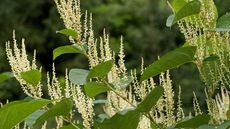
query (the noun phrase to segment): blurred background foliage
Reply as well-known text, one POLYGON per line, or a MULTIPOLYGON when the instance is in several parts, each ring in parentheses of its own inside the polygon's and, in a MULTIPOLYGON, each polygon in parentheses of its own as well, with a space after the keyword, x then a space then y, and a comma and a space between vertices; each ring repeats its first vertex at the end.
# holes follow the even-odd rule
MULTIPOLYGON (((97 36, 101 35, 104 29, 111 35, 111 46, 114 51, 118 53, 120 36, 123 35, 125 43, 126 62, 129 69, 140 68, 141 58, 144 57, 146 67, 160 56, 177 47, 184 43, 184 39, 176 26, 169 28, 165 27, 166 18, 170 15, 171 11, 167 4, 167 0, 84 0, 80 3, 82 4, 82 9, 93 13, 94 29, 97 36)), ((0 73, 2 72, 11 71, 4 52, 5 42, 12 39, 12 31, 16 30, 17 38, 19 42, 24 36, 26 39, 26 44, 29 56, 33 55, 34 48, 35 50, 36 48, 38 64, 43 66, 43 72, 51 71, 53 62, 52 59, 52 50, 55 48, 69 43, 68 39, 62 35, 56 34, 56 31, 64 28, 63 24, 56 10, 54 2, 51 0, 1 0, 0 5, 0 24, 1 28, 0 35, 0 73)), ((179 85, 182 89, 182 99, 186 112, 192 109, 192 99, 193 95, 192 91, 195 91, 204 110, 205 106, 203 93, 204 91, 204 86, 200 79, 195 65, 186 65, 171 71, 175 92, 177 93, 179 85)), ((70 69, 76 67, 83 68, 87 68, 87 62, 85 58, 79 55, 67 55, 59 58, 55 61, 55 63, 58 75, 63 80, 66 68, 70 69)), ((25 97, 15 79, 10 79, 0 85, 0 102, 4 102, 7 100, 14 100, 21 99, 25 97)), ((216 0, 217 7, 219 11, 220 16, 229 11, 230 1, 222 0, 216 0)))

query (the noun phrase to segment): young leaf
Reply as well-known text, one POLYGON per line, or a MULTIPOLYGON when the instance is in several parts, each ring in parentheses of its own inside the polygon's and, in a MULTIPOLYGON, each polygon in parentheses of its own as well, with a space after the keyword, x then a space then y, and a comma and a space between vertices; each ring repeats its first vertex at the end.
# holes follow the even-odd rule
POLYGON ((52 107, 46 112, 37 119, 35 124, 33 125, 36 125, 45 121, 50 118, 57 116, 64 116, 68 115, 70 111, 72 108, 73 104, 71 99, 67 98, 66 98, 62 100, 56 104, 52 107))
POLYGON ((54 60, 61 55, 66 54, 80 53, 84 54, 85 52, 84 48, 80 47, 82 46, 77 46, 76 44, 74 45, 68 45, 59 47, 53 50, 53 60, 54 60))
POLYGON ((9 78, 13 77, 13 74, 9 72, 3 72, 5 73, 1 73, 0 76, 0 83, 1 83, 9 79, 9 78))
POLYGON ((202 125, 207 124, 208 124, 208 123, 210 119, 210 115, 202 114, 203 115, 198 115, 188 120, 180 122, 174 127, 179 128, 196 128, 202 125))
POLYGON ((69 78, 72 83, 78 85, 83 85, 87 82, 87 78, 89 71, 88 70, 80 69, 71 69, 69 73, 69 78))
POLYGON ((99 94, 102 93, 112 90, 105 84, 103 83, 92 82, 88 82, 90 83, 86 83, 84 87, 84 88, 86 95, 88 95, 90 97, 94 97, 99 94))
POLYGON ((21 72, 21 75, 22 79, 26 80, 25 81, 33 86, 37 86, 41 80, 41 72, 38 70, 29 70, 31 71, 21 72))
MULTIPOLYGON (((170 27, 174 24, 180 20, 184 18, 192 15, 199 14, 201 10, 201 2, 198 0, 194 0, 190 2, 189 2, 182 7, 173 17, 173 20, 169 20, 167 20, 167 26, 170 27), (170 23, 169 21, 170 21, 172 22, 170 23)), ((172 16, 168 17, 171 19, 172 19, 172 16)))
POLYGON ((229 29, 230 29, 230 13, 229 13, 227 14, 226 14, 222 16, 218 19, 216 27, 218 28, 229 29))
POLYGON ((87 78, 90 79, 96 77, 102 77, 106 76, 111 69, 114 63, 114 61, 113 60, 109 60, 109 61, 104 62, 92 68, 92 70, 90 70, 90 71, 87 78))
POLYGON ((189 46, 191 47, 183 47, 176 49, 175 50, 168 53, 152 64, 148 67, 146 69, 141 77, 141 81, 143 81, 149 78, 157 75, 160 74, 160 73, 168 70, 179 66, 189 62, 191 62, 193 61, 196 50, 196 47, 189 46))
POLYGON ((160 99, 164 92, 164 88, 162 86, 158 86, 152 90, 140 104, 138 105, 137 110, 141 112, 148 112, 152 109, 153 105, 154 107, 155 105, 159 99, 160 99))
POLYGON ((56 32, 59 33, 69 36, 70 36, 76 39, 78 36, 77 32, 73 31, 75 30, 69 29, 63 29, 61 30, 56 32))
POLYGON ((49 100, 39 99, 40 100, 26 101, 20 101, 12 102, 8 104, 7 104, 1 108, 0 109, 0 117, 1 115, 0 123, 0 127, 3 129, 10 129, 14 127, 16 125, 23 121, 23 120, 34 112, 46 105, 50 103, 50 101, 49 100))
POLYGON ((138 125, 139 121, 140 113, 136 111, 128 111, 127 113, 123 114, 118 113, 114 115, 114 116, 109 119, 105 119, 101 124, 100 122, 97 126, 100 128, 94 128, 97 129, 136 129, 138 125))

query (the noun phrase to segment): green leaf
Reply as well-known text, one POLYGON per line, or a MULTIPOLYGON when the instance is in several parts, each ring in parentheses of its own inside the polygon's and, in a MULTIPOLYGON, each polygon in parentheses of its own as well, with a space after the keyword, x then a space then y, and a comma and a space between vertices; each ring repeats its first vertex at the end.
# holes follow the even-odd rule
POLYGON ((8 72, 3 72, 5 73, 1 73, 0 76, 0 83, 1 83, 9 79, 10 78, 14 77, 12 73, 8 72))
POLYGON ((8 104, 7 104, 1 108, 0 109, 0 117, 1 115, 0 123, 0 127, 3 129, 10 129, 14 127, 16 125, 23 121, 27 117, 39 109, 46 105, 50 103, 50 101, 49 100, 39 99, 40 100, 26 101, 20 101, 12 102, 8 104))
POLYGON ((87 78, 90 79, 96 77, 102 77, 106 76, 111 69, 114 63, 114 61, 113 60, 109 60, 109 61, 104 62, 92 68, 92 70, 90 70, 90 71, 87 78))
POLYGON ((33 113, 25 119, 26 124, 31 128, 33 128, 33 126, 36 122, 36 121, 40 116, 46 112, 45 110, 37 110, 37 111, 33 113))
POLYGON ((126 77, 128 78, 123 78, 113 81, 114 82, 110 83, 116 87, 120 87, 118 88, 125 89, 128 85, 129 87, 129 84, 133 81, 131 76, 126 77))
POLYGON ((189 46, 191 47, 183 47, 176 49, 175 50, 168 53, 152 64, 148 67, 146 69, 141 77, 141 81, 143 81, 149 78, 157 75, 160 74, 160 73, 168 70, 179 66, 189 62, 191 62, 193 61, 196 50, 196 47, 189 46))
POLYGON ((229 129, 230 125, 230 121, 226 121, 220 125, 203 125, 196 129, 229 129))
POLYGON ((106 92, 111 90, 111 88, 109 88, 106 84, 102 83, 92 82, 88 82, 90 83, 86 83, 84 87, 85 92, 87 96, 92 97, 94 97, 99 94, 102 93, 106 92))
POLYGON ((66 98, 57 103, 53 106, 46 112, 37 119, 35 124, 33 125, 36 125, 45 121, 50 118, 57 116, 64 116, 68 115, 72 108, 73 104, 72 100, 70 98, 66 98))
POLYGON ((229 32, 230 30, 230 14, 228 13, 220 17, 217 21, 216 28, 212 29, 207 29, 207 31, 211 31, 222 32, 229 32))
POLYGON ((182 19, 186 17, 191 16, 197 14, 199 14, 201 10, 201 2, 198 0, 194 0, 190 2, 189 2, 186 4, 175 14, 174 15, 173 17, 171 15, 170 17, 168 18, 172 20, 167 20, 167 26, 170 27, 177 22, 182 19), (171 19, 173 18, 173 20, 171 19))
POLYGON ((152 108, 152 107, 156 105, 157 101, 161 98, 164 92, 164 88, 162 86, 158 86, 152 90, 140 104, 138 105, 137 110, 141 112, 149 112, 152 108))
POLYGON ((207 124, 208 124, 208 123, 210 119, 210 115, 202 114, 203 115, 198 115, 188 120, 180 122, 174 127, 179 128, 196 128, 202 125, 207 124))
POLYGON ((177 12, 188 3, 184 0, 173 0, 172 2, 172 6, 175 12, 177 12))
POLYGON ((229 29, 230 29, 230 14, 228 14, 230 13, 226 14, 222 16, 218 19, 216 27, 218 28, 229 29))
POLYGON ((22 79, 26 80, 25 81, 33 86, 37 86, 41 80, 41 72, 38 70, 29 70, 31 71, 21 72, 21 75, 22 79))
POLYGON ((69 36, 70 36, 76 39, 78 36, 77 32, 76 32, 72 29, 63 29, 59 31, 56 32, 59 33, 69 36))
POLYGON ((215 61, 219 59, 220 58, 216 55, 212 55, 204 59, 204 61, 215 61))
POLYGON ((128 111, 128 112, 124 114, 122 113, 118 113, 114 115, 114 116, 109 119, 106 119, 101 123, 96 126, 100 127, 95 129, 100 129, 127 129, 136 129, 138 125, 139 121, 140 113, 136 111, 128 111))
POLYGON ((82 47, 79 45, 79 46, 75 44, 76 45, 68 45, 59 47, 53 50, 53 60, 54 60, 61 55, 65 54, 69 54, 78 53, 85 54, 85 52, 86 50, 82 47))
POLYGON ((87 82, 87 78, 89 71, 88 70, 80 69, 71 69, 69 73, 69 78, 71 82, 72 83, 78 85, 83 85, 87 82))

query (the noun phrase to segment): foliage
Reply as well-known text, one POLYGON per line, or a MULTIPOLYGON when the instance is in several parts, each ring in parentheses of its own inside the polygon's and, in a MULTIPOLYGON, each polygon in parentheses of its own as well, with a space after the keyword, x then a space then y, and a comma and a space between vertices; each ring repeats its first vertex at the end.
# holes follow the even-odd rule
MULTIPOLYGON (((32 61, 27 58, 25 43, 22 39, 22 47, 18 48, 18 43, 15 38, 15 34, 13 34, 13 47, 11 47, 10 42, 6 42, 6 54, 14 76, 19 82, 25 94, 29 95, 29 100, 15 101, 2 106, 0 109, 0 125, 5 129, 16 128, 20 128, 20 124, 24 124, 24 128, 34 127, 41 123, 41 128, 47 128, 48 119, 53 118, 56 123, 56 128, 66 128, 127 129, 144 129, 157 128, 161 129, 170 128, 202 128, 211 127, 227 128, 230 126, 229 121, 229 106, 230 108, 229 88, 230 74, 229 70, 230 48, 229 41, 230 37, 228 31, 219 31, 219 26, 223 29, 228 29, 228 15, 223 16, 217 20, 217 11, 213 1, 184 1, 180 3, 176 0, 169 4, 172 8, 174 17, 170 16, 167 24, 171 26, 177 22, 186 40, 186 45, 167 53, 145 69, 143 60, 140 71, 126 69, 123 36, 120 40, 120 48, 118 54, 114 51, 110 49, 109 34, 105 31, 98 41, 95 37, 92 25, 92 15, 88 15, 87 10, 84 14, 84 21, 82 18, 81 8, 79 0, 70 0, 66 1, 58 0, 54 0, 61 18, 66 28, 57 32, 67 36, 72 44, 64 47, 60 47, 53 50, 53 58, 69 53, 80 53, 89 61, 88 70, 76 68, 70 70, 66 70, 65 82, 63 86, 56 77, 55 66, 53 65, 52 79, 47 72, 47 84, 41 83, 41 72, 36 64, 36 52, 32 61), (196 65, 206 87, 205 92, 208 111, 208 115, 202 112, 195 93, 193 101, 195 114, 185 114, 183 110, 180 98, 181 91, 179 90, 177 107, 174 101, 174 93, 170 77, 169 70, 173 68, 178 67, 188 62, 192 62, 196 65), (94 114, 94 101, 100 101, 96 96, 106 92, 106 100, 103 104, 103 114, 94 114), (41 99, 43 96, 42 89, 45 85, 48 89, 49 100, 41 99), (159 74, 159 82, 152 78, 159 74), (214 91, 219 91, 218 95, 214 91), (97 115, 101 117, 96 119, 97 115), (195 6, 194 10, 190 9, 195 6), (75 116, 79 115, 80 119, 75 116)), ((1 74, 3 81, 10 77, 5 74, 1 74)), ((120 26, 123 22, 118 22, 116 26, 120 26)))
POLYGON ((73 45, 65 45, 67 46, 62 46, 55 49, 54 48, 53 55, 53 60, 54 60, 58 57, 64 54, 77 53, 82 53, 83 55, 84 51, 85 50, 82 50, 79 46, 73 45))
POLYGON ((17 125, 17 124, 21 122, 28 116, 37 110, 41 108, 51 102, 47 100, 34 100, 32 101, 28 101, 30 102, 24 101, 18 101, 12 102, 3 106, 0 111, 0 113, 2 120, 0 122, 1 127, 6 129, 10 129, 17 125), (16 115, 16 114, 20 114, 21 115, 16 115), (16 109, 18 110, 15 110, 16 109), (13 116, 15 117, 12 117, 13 116))
POLYGON ((143 74, 141 78, 141 81, 143 81, 149 78, 157 75, 170 69, 177 67, 186 63, 191 62, 194 60, 194 55, 196 51, 196 48, 194 47, 181 47, 183 48, 179 48, 169 53, 168 53, 162 57, 157 61, 152 64, 148 67, 146 69, 143 74), (171 63, 168 63, 169 62, 171 63))
POLYGON ((177 12, 173 15, 171 15, 167 21, 167 26, 170 27, 174 24, 178 22, 179 21, 184 18, 192 15, 199 14, 201 10, 201 2, 197 0, 192 0, 194 1, 188 2, 188 3, 183 0, 179 1, 175 1, 173 4, 173 8, 175 8, 175 12, 177 12))
POLYGON ((31 71, 21 72, 21 75, 22 79, 23 79, 27 82, 33 86, 37 86, 39 83, 41 79, 41 72, 38 70, 29 70, 31 71))

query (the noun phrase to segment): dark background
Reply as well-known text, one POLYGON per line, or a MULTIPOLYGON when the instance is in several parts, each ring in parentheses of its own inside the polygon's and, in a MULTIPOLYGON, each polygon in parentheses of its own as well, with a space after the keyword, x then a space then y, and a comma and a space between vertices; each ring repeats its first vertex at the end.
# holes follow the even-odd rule
MULTIPOLYGON (((126 64, 129 69, 138 68, 139 70, 142 56, 145 60, 146 66, 153 62, 158 57, 179 46, 184 43, 183 35, 180 34, 177 27, 167 28, 165 24, 167 18, 171 12, 167 5, 166 0, 82 0, 82 12, 87 9, 88 11, 93 13, 93 22, 96 35, 101 35, 104 28, 110 33, 112 49, 118 53, 120 36, 123 35, 125 43, 126 64)), ((11 71, 4 52, 5 42, 12 39, 12 32, 15 28, 18 41, 19 40, 24 37, 26 38, 26 44, 29 56, 33 55, 33 50, 37 49, 37 58, 39 66, 43 66, 44 73, 47 71, 51 71, 52 63, 52 50, 59 46, 69 44, 68 39, 64 36, 55 33, 56 31, 64 28, 63 24, 56 10, 54 2, 51 0, 0 0, 0 73, 2 72, 11 71)), ((175 91, 177 94, 178 86, 181 86, 182 90, 183 107, 188 111, 192 111, 192 91, 195 91, 204 111, 205 106, 204 99, 204 86, 200 79, 196 66, 190 64, 171 71, 175 91)), ((82 68, 87 68, 87 61, 80 55, 68 55, 58 58, 55 62, 58 76, 63 77, 66 68, 70 69, 75 67, 82 68)), ((25 96, 21 90, 18 83, 14 78, 0 84, 0 102, 5 102, 7 99, 12 100, 23 99, 25 96)), ((229 11, 230 1, 224 0, 216 0, 216 2, 220 16, 229 11)))

